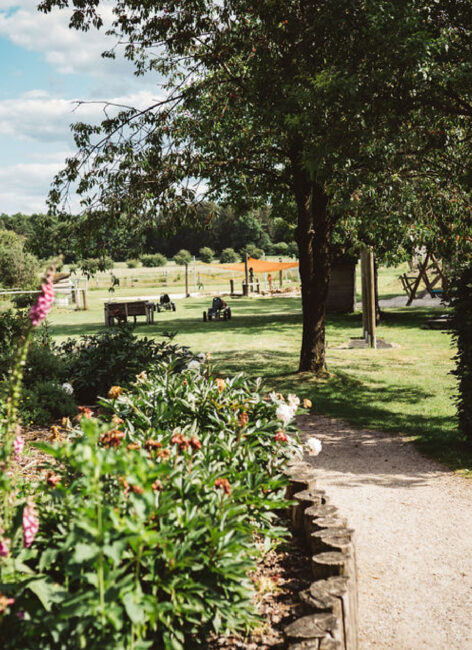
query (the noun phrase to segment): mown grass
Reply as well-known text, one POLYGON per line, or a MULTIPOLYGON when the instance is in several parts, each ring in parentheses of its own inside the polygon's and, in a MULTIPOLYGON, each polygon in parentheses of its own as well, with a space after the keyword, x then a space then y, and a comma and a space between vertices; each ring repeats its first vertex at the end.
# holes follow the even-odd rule
MULTIPOLYGON (((267 388, 295 392, 301 396, 310 398, 317 412, 344 419, 358 426, 402 433, 414 439, 423 452, 458 470, 466 471, 472 469, 472 456, 458 435, 454 401, 456 383, 452 374, 454 349, 448 332, 421 329, 426 320, 444 309, 440 308, 394 308, 384 311, 384 317, 378 329, 378 336, 393 344, 390 349, 346 349, 341 346, 361 334, 361 318, 359 313, 346 315, 330 315, 327 325, 327 357, 329 376, 320 380, 296 372, 301 336, 301 306, 298 298, 259 298, 231 299, 233 318, 229 321, 203 322, 202 313, 211 303, 210 298, 193 298, 177 301, 177 311, 158 313, 153 325, 138 324, 137 331, 140 335, 161 336, 165 332, 176 332, 176 341, 196 351, 211 352, 217 371, 223 375, 244 371, 251 376, 263 376, 267 388)), ((108 296, 107 291, 89 292, 89 312, 77 312, 56 309, 50 320, 53 335, 58 341, 70 336, 96 332, 103 325, 103 302, 108 296)), ((388 295, 391 285, 395 291, 398 274, 389 271, 382 281, 388 295)), ((143 296, 143 289, 127 289, 127 295, 143 296)))

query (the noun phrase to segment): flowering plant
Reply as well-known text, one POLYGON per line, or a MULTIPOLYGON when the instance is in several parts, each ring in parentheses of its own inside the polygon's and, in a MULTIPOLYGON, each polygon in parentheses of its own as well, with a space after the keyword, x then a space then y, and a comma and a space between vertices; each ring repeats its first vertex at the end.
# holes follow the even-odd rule
MULTIPOLYGON (((254 623, 252 583, 247 576, 255 567, 259 551, 254 542, 255 531, 271 545, 285 534, 276 522, 276 510, 283 508, 286 480, 281 472, 287 458, 300 449, 295 426, 288 422, 281 436, 276 404, 262 396, 259 383, 250 382, 242 376, 218 381, 210 374, 187 369, 176 372, 174 363, 168 360, 140 374, 131 388, 112 387, 109 398, 101 400, 102 418, 81 417, 79 429, 57 431, 56 442, 40 446, 52 459, 34 503, 25 501, 22 553, 31 577, 5 574, 9 587, 4 596, 16 600, 6 606, 0 626, 0 636, 6 640, 5 648, 105 647, 178 649, 207 646, 208 634, 247 628, 254 623)), ((6 535, 0 550, 8 552, 10 542, 6 535)), ((15 547, 22 543, 17 537, 15 547)))

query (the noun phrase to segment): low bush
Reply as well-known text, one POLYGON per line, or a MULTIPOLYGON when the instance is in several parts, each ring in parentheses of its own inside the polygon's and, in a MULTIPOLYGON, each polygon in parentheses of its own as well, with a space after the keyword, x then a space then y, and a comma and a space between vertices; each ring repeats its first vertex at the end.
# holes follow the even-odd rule
MULTIPOLYGON (((59 417, 73 415, 77 410, 74 400, 69 394, 65 394, 60 385, 67 379, 67 368, 65 362, 57 353, 51 342, 46 327, 42 326, 35 331, 30 342, 23 370, 23 380, 25 388, 23 398, 19 411, 21 421, 25 424, 47 425, 59 417)), ((0 380, 7 381, 8 377, 8 369, 12 362, 22 333, 28 320, 27 315, 23 312, 16 312, 10 310, 0 315, 0 380)))
POLYGON ((116 386, 102 405, 105 412, 100 422, 83 416, 80 429, 70 431, 61 441, 39 447, 53 458, 34 504, 20 494, 1 542, 7 550, 0 564, 4 613, 0 621, 0 634, 5 650, 41 648, 47 650, 59 648, 180 650, 207 647, 209 634, 242 631, 255 624, 252 583, 249 578, 263 547, 255 545, 255 533, 269 547, 284 536, 276 521, 275 511, 284 505, 286 481, 281 472, 287 459, 300 451, 292 420, 297 404, 293 397, 286 403, 279 397, 263 398, 258 384, 239 376, 231 380, 214 379, 207 364, 193 360, 177 371, 174 363, 157 365, 147 373, 141 373, 129 391, 116 386))
POLYGON ((233 248, 226 248, 224 249, 223 249, 220 255, 220 262, 223 263, 235 263, 240 261, 240 257, 233 248))
POLYGON ((201 247, 199 251, 199 256, 202 262, 206 263, 210 263, 213 261, 215 254, 213 250, 209 247, 201 247))
POLYGON ((271 253, 274 255, 288 255, 289 253, 289 246, 290 245, 285 242, 280 242, 272 244, 271 249, 271 253))
POLYGON ((46 426, 63 417, 71 417, 77 413, 77 406, 72 395, 59 384, 53 381, 47 380, 39 380, 24 389, 22 400, 19 406, 19 413, 21 421, 25 425, 35 424, 37 425, 46 426))
POLYGON ((96 402, 97 397, 106 395, 111 385, 116 384, 126 385, 133 380, 137 373, 148 367, 152 363, 175 355, 182 360, 191 355, 187 350, 165 340, 160 342, 144 337, 136 337, 131 325, 122 325, 115 328, 107 328, 94 335, 83 336, 79 339, 69 339, 57 347, 57 352, 63 360, 66 367, 65 378, 73 385, 76 398, 80 404, 92 404, 96 402))
POLYGON ((140 257, 141 262, 144 267, 159 267, 167 265, 167 258, 163 255, 159 253, 154 254, 145 254, 140 257))
POLYGON ((263 257, 264 253, 264 251, 256 246, 255 244, 249 243, 240 251, 241 255, 243 259, 246 254, 250 257, 251 257, 255 259, 259 259, 263 257))
POLYGON ((140 260, 136 259, 127 259, 126 262, 127 268, 138 268, 140 265, 140 260))

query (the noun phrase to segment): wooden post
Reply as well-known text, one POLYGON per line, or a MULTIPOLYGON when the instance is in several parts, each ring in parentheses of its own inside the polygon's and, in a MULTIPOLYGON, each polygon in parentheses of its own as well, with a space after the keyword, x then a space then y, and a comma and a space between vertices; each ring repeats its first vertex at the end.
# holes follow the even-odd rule
MULTIPOLYGON (((281 269, 279 272, 279 285, 281 289, 283 285, 283 272, 281 269)), ((282 262, 282 258, 279 258, 279 262, 282 262)))
POLYGON ((232 296, 234 293, 234 279, 230 279, 230 292, 232 296))
POLYGON ((83 309, 86 310, 87 310, 88 306, 87 305, 87 290, 85 287, 82 291, 83 297, 83 309))
POLYGON ((189 281, 188 274, 189 276, 188 268, 188 264, 185 264, 185 293, 186 297, 189 297, 190 296, 189 291, 189 281))
POLYGON ((249 293, 249 281, 248 260, 248 255, 246 252, 245 255, 244 261, 245 267, 245 281, 243 284, 243 295, 248 297, 249 293))
POLYGON ((362 334, 367 341, 368 333, 367 306, 367 286, 366 279, 367 275, 366 266, 366 251, 362 250, 361 253, 361 284, 362 306, 362 334))
POLYGON ((376 314, 375 283, 374 258, 372 248, 361 252, 361 267, 362 289, 362 311, 363 335, 371 348, 377 348, 376 333, 376 314))
POLYGON ((376 329, 376 312, 375 289, 375 279, 374 256, 372 247, 370 247, 367 254, 368 264, 367 263, 368 275, 368 308, 369 318, 368 316, 369 324, 369 343, 371 348, 377 348, 376 329))

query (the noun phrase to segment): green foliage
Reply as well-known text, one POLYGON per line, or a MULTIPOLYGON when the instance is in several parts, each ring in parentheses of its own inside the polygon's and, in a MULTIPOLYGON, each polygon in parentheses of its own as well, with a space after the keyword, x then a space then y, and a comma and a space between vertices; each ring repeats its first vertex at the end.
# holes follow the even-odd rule
POLYGON ((16 348, 17 342, 20 336, 23 332, 27 323, 27 316, 23 313, 10 309, 0 313, 0 376, 4 376, 10 363, 13 353, 16 348))
POLYGON ((290 245, 285 242, 278 242, 280 243, 273 244, 272 247, 272 254, 284 256, 289 254, 290 247, 288 246, 290 245))
MULTIPOLYGON (((403 258, 416 236, 413 230, 419 212, 426 231, 455 240, 432 195, 436 185, 446 186, 464 210, 454 213, 458 233, 465 224, 470 238, 470 203, 472 147, 470 111, 471 83, 469 45, 472 33, 469 0, 406 0, 366 2, 359 0, 294 1, 200 0, 189 12, 173 0, 142 0, 139 14, 135 15, 135 0, 119 0, 113 5, 115 38, 127 42, 126 54, 137 74, 156 73, 166 77, 168 95, 147 110, 126 109, 96 126, 79 124, 74 128, 78 152, 58 176, 50 199, 59 206, 64 190, 76 181, 86 206, 98 203, 106 214, 115 216, 116 206, 129 206, 151 221, 157 213, 179 227, 198 218, 203 197, 209 203, 222 196, 236 207, 241 218, 234 225, 238 251, 250 241, 262 246, 260 223, 252 219, 251 210, 269 204, 292 225, 296 213, 305 324, 299 370, 325 371, 324 317, 333 233, 342 231, 353 244, 373 237, 391 262, 397 249, 403 258), (362 193, 370 194, 369 210, 356 206, 362 193), (401 209, 395 201, 399 181, 405 190, 401 209), (182 60, 194 73, 183 86, 182 60), (439 226, 428 229, 428 218, 439 226)), ((72 8, 71 28, 83 30, 101 25, 101 0, 42 0, 41 10, 72 8)))
POLYGON ((221 252, 220 257, 220 262, 223 263, 232 263, 239 262, 240 260, 240 256, 231 248, 226 248, 221 252))
POLYGON ((37 382, 41 382, 52 381, 61 383, 68 379, 66 362, 58 352, 57 348, 49 341, 42 341, 34 337, 29 347, 28 351, 27 360, 24 371, 24 385, 30 388, 37 382))
POLYGON ((213 260, 215 255, 214 250, 209 247, 201 247, 199 251, 199 256, 201 260, 202 261, 206 263, 211 263, 213 260))
POLYGON ((144 267, 159 267, 167 265, 167 258, 163 255, 159 253, 154 254, 147 254, 140 257, 141 262, 144 267))
POLYGON ((73 397, 57 383, 55 381, 39 379, 29 384, 23 391, 22 399, 19 405, 19 415, 22 422, 27 426, 31 424, 46 426, 63 417, 71 417, 77 413, 77 406, 73 397))
POLYGON ((300 451, 295 428, 287 424, 288 441, 277 441, 276 434, 281 425, 276 416, 277 402, 262 398, 259 385, 239 376, 222 384, 214 380, 207 365, 196 362, 177 374, 173 365, 159 364, 148 376, 141 374, 133 388, 103 402, 105 412, 101 422, 82 418, 80 429, 70 431, 65 441, 38 445, 51 459, 48 475, 35 497, 41 527, 30 549, 22 546, 21 511, 25 502, 25 493, 18 494, 12 517, 3 533, 12 540, 9 555, 0 562, 2 594, 15 599, 0 618, 0 634, 5 650, 21 648, 52 650, 59 648, 182 650, 189 648, 206 648, 209 634, 243 631, 256 623, 252 602, 253 590, 249 576, 261 551, 254 544, 255 532, 270 544, 280 540, 284 533, 276 524, 276 510, 284 506, 285 479, 280 472, 289 457, 300 451), (124 420, 116 430, 117 416, 124 420))
POLYGON ((140 260, 136 259, 127 259, 126 262, 127 268, 138 268, 140 265, 140 260))
MULTIPOLYGON (((59 417, 73 415, 76 411, 76 406, 73 398, 62 389, 61 384, 67 379, 67 367, 65 362, 51 343, 48 332, 43 324, 30 336, 30 340, 23 369, 22 378, 25 388, 22 400, 19 406, 19 416, 23 423, 30 424, 47 425, 59 417)), ((5 388, 9 380, 8 370, 13 361, 22 337, 30 324, 26 313, 9 311, 0 314, 0 388, 5 388)))
POLYGON ((113 269, 114 265, 113 260, 109 257, 105 257, 99 258, 93 258, 83 259, 78 261, 78 265, 84 274, 87 278, 93 277, 96 273, 100 271, 104 271, 113 269))
POLYGON ((96 402, 98 395, 105 396, 112 385, 127 385, 141 371, 151 363, 174 354, 178 359, 185 359, 189 353, 166 340, 160 342, 144 337, 139 337, 134 334, 132 325, 121 325, 115 328, 109 328, 99 331, 96 335, 83 336, 78 339, 70 339, 58 346, 57 351, 65 363, 67 380, 73 384, 75 395, 79 403, 91 404, 96 402))
POLYGON ((0 230, 0 286, 5 288, 30 289, 35 288, 38 281, 38 277, 39 265, 38 261, 32 254, 25 251, 25 242, 24 238, 12 231, 6 230, 0 230))
POLYGON ((250 257, 254 258, 255 259, 259 259, 263 257, 264 253, 264 251, 256 246, 255 244, 251 243, 249 243, 249 244, 242 249, 241 249, 240 253, 243 258, 243 260, 246 254, 250 257))
POLYGON ((190 252, 184 249, 181 249, 178 253, 174 255, 173 259, 176 264, 180 266, 182 266, 190 264, 193 258, 190 252))
POLYGON ((469 266, 461 271, 455 282, 452 290, 453 322, 454 339, 457 344, 457 353, 454 358, 457 366, 452 373, 457 377, 459 392, 457 399, 457 405, 460 431, 471 446, 472 444, 472 268, 469 266))

